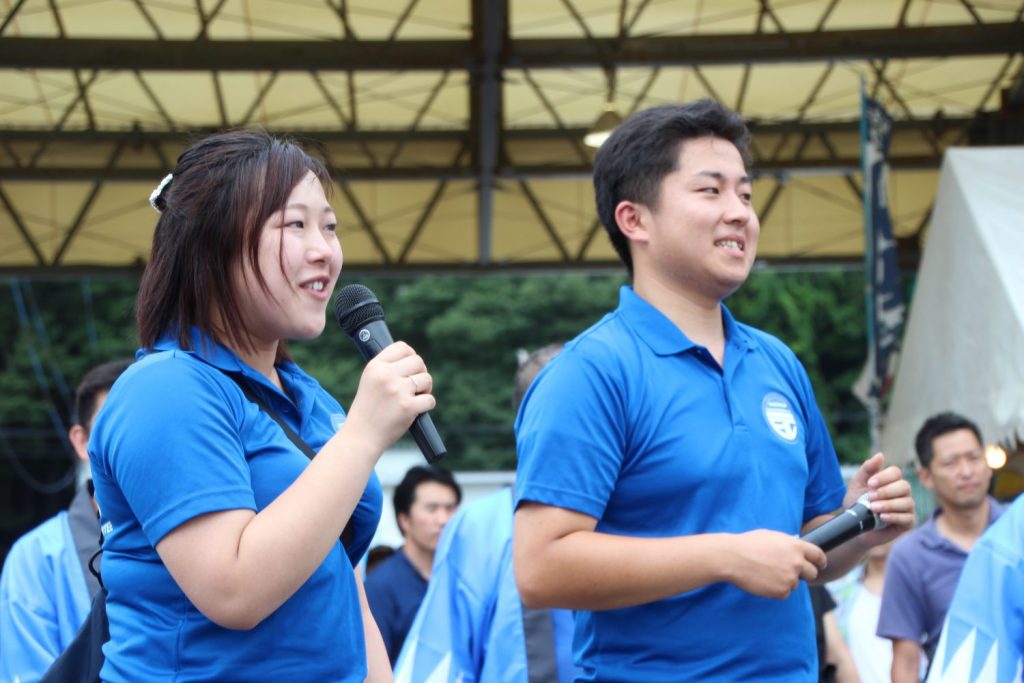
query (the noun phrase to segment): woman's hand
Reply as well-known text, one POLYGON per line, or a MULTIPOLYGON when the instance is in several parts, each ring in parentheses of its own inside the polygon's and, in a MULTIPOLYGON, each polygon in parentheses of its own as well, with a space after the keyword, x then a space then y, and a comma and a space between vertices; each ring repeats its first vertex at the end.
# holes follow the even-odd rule
POLYGON ((369 361, 361 377, 358 389, 350 407, 343 430, 348 438, 360 440, 373 450, 381 453, 405 433, 417 416, 434 408, 437 402, 432 395, 432 379, 422 358, 406 343, 399 341, 390 345, 369 361))

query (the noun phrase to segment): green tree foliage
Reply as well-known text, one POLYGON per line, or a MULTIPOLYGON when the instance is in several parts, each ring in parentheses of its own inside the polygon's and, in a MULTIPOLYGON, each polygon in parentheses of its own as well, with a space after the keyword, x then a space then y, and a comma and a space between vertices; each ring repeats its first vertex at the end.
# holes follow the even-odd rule
POLYGON ((136 347, 132 309, 136 285, 135 281, 117 280, 35 282, 8 280, 0 282, 0 501, 0 555, 17 536, 65 506, 71 498, 75 458, 66 439, 74 390, 82 375, 93 365, 117 357, 131 355, 136 347))
MULTIPOLYGON (((379 296, 394 337, 408 341, 427 361, 434 380, 438 406, 432 415, 450 452, 445 465, 454 469, 502 469, 514 467, 513 415, 513 382, 519 349, 532 350, 556 341, 566 341, 616 306, 620 276, 557 275, 553 276, 424 277, 413 280, 362 280, 379 296)), ((292 346, 293 355, 345 404, 354 394, 362 364, 350 343, 331 330, 316 340, 292 346)))
MULTIPOLYGON (((572 338, 616 306, 622 275, 550 274, 522 276, 436 276, 360 279, 381 299, 394 337, 410 342, 427 361, 434 378, 438 406, 432 415, 449 449, 448 466, 454 469, 501 469, 514 467, 512 395, 517 352, 572 338)), ((35 283, 8 281, 0 297, 0 425, 20 456, 29 461, 57 455, 66 469, 64 448, 54 428, 54 413, 67 420, 69 405, 67 394, 90 365, 133 352, 136 345, 133 316, 136 281, 96 280, 35 283)), ((863 280, 859 271, 758 272, 726 303, 739 320, 768 331, 790 345, 805 364, 843 461, 860 462, 867 454, 867 415, 848 391, 861 368, 865 354, 863 280)), ((332 319, 319 339, 291 343, 294 358, 347 406, 355 392, 364 363, 332 319)))

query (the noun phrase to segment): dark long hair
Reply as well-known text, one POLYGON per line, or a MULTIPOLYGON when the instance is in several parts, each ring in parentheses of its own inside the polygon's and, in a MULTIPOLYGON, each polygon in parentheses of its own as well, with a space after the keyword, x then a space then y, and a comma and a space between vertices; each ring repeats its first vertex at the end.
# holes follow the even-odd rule
POLYGON ((332 186, 325 166, 290 140, 275 138, 262 131, 248 130, 215 134, 192 145, 179 157, 170 183, 154 202, 161 214, 156 226, 150 259, 142 277, 136 307, 137 330, 142 347, 152 348, 160 337, 174 330, 181 348, 191 348, 190 327, 196 327, 215 340, 251 350, 252 337, 241 316, 232 275, 245 262, 252 266, 258 285, 267 292, 267 284, 257 266, 260 233, 265 222, 284 207, 294 187, 311 170, 329 192, 332 186))

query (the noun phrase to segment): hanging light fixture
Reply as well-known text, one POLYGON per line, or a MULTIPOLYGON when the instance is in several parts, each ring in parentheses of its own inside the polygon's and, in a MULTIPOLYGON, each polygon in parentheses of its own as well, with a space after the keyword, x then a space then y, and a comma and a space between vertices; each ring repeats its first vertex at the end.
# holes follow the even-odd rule
POLYGON ((583 138, 584 144, 595 149, 600 147, 608 138, 617 126, 621 124, 623 120, 619 114, 615 105, 616 73, 613 65, 605 65, 605 71, 607 86, 607 98, 602 112, 587 131, 583 138))
POLYGON ((602 112, 587 131, 583 138, 584 144, 595 149, 600 147, 608 138, 615 129, 624 121, 617 111, 614 103, 610 101, 606 103, 602 112))

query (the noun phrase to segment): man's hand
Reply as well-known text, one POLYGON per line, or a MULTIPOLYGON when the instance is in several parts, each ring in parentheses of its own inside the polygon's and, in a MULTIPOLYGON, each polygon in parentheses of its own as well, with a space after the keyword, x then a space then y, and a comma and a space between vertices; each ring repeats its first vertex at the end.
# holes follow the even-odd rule
POLYGON ((797 587, 800 580, 813 581, 828 562, 825 553, 816 546, 780 532, 765 530, 756 530, 738 535, 730 545, 733 555, 728 561, 727 580, 743 590, 758 596, 785 600, 797 587))
POLYGON ((903 533, 913 528, 915 521, 915 506, 911 494, 910 484, 903 477, 900 468, 894 466, 884 467, 884 454, 877 453, 862 464, 849 482, 844 507, 852 506, 864 493, 868 494, 871 510, 887 523, 887 527, 871 531, 857 538, 864 546, 871 547, 887 543, 903 533))

